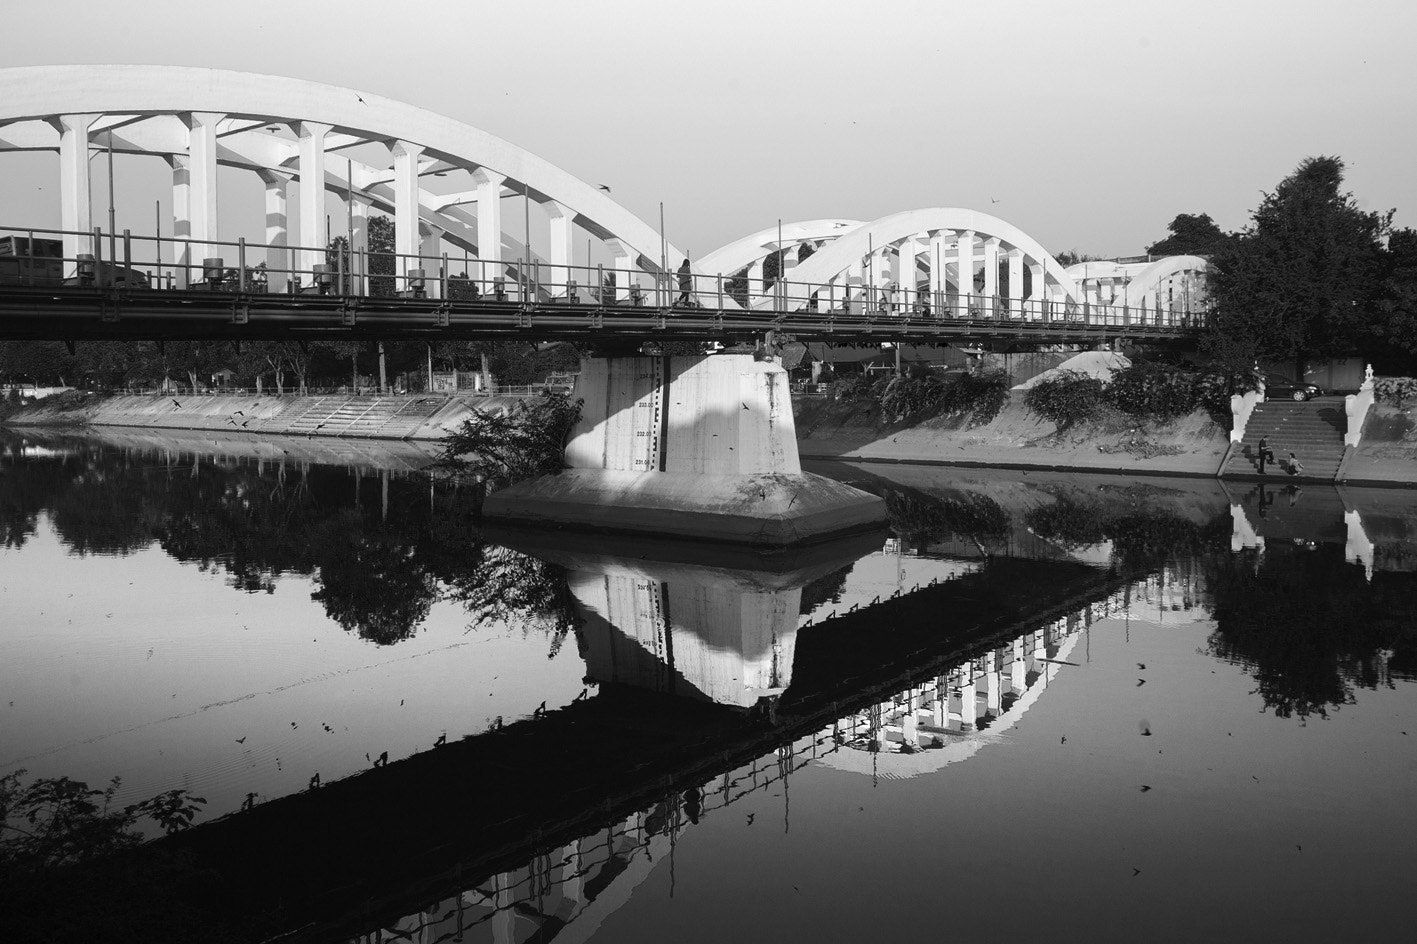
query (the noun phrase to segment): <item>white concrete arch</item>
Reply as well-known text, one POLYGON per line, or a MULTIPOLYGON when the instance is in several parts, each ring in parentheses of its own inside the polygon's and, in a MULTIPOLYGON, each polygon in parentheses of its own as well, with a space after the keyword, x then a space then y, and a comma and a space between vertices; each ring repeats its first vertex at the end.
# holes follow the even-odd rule
MULTIPOLYGON (((1063 301, 1082 301, 1073 280, 1051 254, 1019 228, 987 213, 961 208, 938 207, 904 211, 862 224, 820 249, 793 271, 794 293, 836 291, 835 282, 847 286, 839 291, 854 292, 868 272, 878 287, 890 284, 914 291, 921 268, 928 274, 931 291, 944 292, 951 264, 955 270, 956 294, 1022 298, 1022 270, 1025 265, 1032 270, 1033 297, 1063 301), (1020 264, 1011 267, 1010 286, 997 285, 997 266, 990 263, 1006 257, 1020 264), (973 278, 980 257, 984 260, 984 291, 976 293, 973 278), (959 288, 960 256, 967 257, 963 292, 959 288)), ((754 308, 772 307, 772 297, 754 299, 754 308)))
MULTIPOLYGON (((74 194, 65 207, 62 227, 87 232, 89 210, 77 192, 88 193, 88 163, 77 158, 91 143, 113 137, 114 150, 158 154, 173 162, 175 181, 181 173, 191 200, 192 239, 215 239, 215 168, 218 163, 275 175, 267 187, 278 188, 281 179, 318 178, 325 186, 300 189, 301 230, 321 232, 325 192, 346 189, 344 150, 374 144, 387 146, 392 158, 384 167, 356 160, 353 185, 355 198, 394 212, 399 229, 397 252, 418 252, 419 230, 438 231, 496 261, 503 253, 500 199, 508 190, 542 205, 551 221, 550 263, 570 264, 572 223, 607 243, 618 267, 654 272, 661 268, 661 234, 607 195, 540 157, 482 130, 417 107, 369 93, 298 79, 195 67, 128 65, 67 65, 0 69, 0 149, 59 150, 62 190, 74 194), (424 176, 453 172, 471 175, 467 193, 438 196, 420 184, 424 176), (482 209, 475 217, 462 208, 473 202, 482 209)), ((667 248, 671 268, 684 257, 676 248, 667 248)), ((285 210, 283 193, 267 202, 285 210)))
POLYGON ((822 219, 785 223, 779 227, 775 225, 729 243, 693 261, 695 271, 704 275, 720 275, 729 276, 760 263, 772 253, 783 247, 798 248, 809 243, 814 245, 836 239, 861 225, 861 221, 844 219, 822 219))
POLYGON ((1179 308, 1194 311, 1204 307, 1205 281, 1209 263, 1204 258, 1192 255, 1164 257, 1141 268, 1135 273, 1127 286, 1126 303, 1132 307, 1158 308, 1175 310, 1179 308))

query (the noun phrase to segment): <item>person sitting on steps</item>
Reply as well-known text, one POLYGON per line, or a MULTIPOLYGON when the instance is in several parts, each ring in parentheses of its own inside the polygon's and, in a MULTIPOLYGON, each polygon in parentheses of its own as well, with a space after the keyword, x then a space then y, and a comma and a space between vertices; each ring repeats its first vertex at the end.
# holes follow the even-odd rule
POLYGON ((1274 462, 1274 455, 1272 450, 1268 446, 1266 437, 1262 437, 1259 442, 1257 453, 1258 470, 1261 475, 1266 474, 1266 464, 1274 462))
POLYGON ((1297 476, 1303 472, 1303 466, 1292 451, 1288 455, 1286 470, 1287 474, 1291 476, 1297 476))

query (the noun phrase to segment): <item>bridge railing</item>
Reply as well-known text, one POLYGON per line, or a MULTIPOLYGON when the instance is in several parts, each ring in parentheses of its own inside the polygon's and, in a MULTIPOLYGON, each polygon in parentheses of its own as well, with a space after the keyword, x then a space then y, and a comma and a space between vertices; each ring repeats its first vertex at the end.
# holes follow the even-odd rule
POLYGON ((1134 306, 1106 305, 1038 294, 1025 298, 942 289, 907 290, 839 280, 824 284, 781 279, 751 279, 742 275, 587 265, 553 265, 538 258, 484 261, 468 253, 411 254, 351 248, 341 239, 325 247, 114 232, 0 226, 0 284, 220 292, 244 295, 282 294, 425 299, 519 306, 585 306, 603 309, 651 309, 669 316, 683 310, 743 311, 878 325, 888 334, 890 324, 952 323, 1069 325, 1180 329, 1198 326, 1205 312, 1187 296, 1134 306))

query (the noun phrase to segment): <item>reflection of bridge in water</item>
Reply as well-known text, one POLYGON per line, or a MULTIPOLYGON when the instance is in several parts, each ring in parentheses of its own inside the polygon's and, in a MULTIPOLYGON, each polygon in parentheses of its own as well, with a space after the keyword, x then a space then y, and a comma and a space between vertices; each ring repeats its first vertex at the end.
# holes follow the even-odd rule
POLYGON ((940 667, 935 674, 741 763, 688 784, 676 783, 655 801, 562 845, 536 850, 519 866, 496 873, 356 938, 362 943, 399 940, 578 941, 587 939, 661 861, 674 858, 676 841, 688 827, 721 813, 754 792, 783 789, 792 774, 813 763, 888 778, 916 776, 965 759, 995 741, 1029 709, 1063 670, 1079 638, 1094 622, 1127 613, 1134 598, 1150 596, 1154 586, 1140 580, 968 657, 940 667))
MULTIPOLYGON (((648 563, 622 547, 596 562, 588 552, 561 551, 587 620, 581 645, 598 692, 570 705, 309 791, 273 801, 156 845, 187 850, 222 874, 216 907, 241 915, 261 915, 284 903, 269 935, 309 926, 350 936, 372 927, 406 925, 402 916, 418 911, 417 923, 432 921, 428 902, 447 900, 438 921, 481 923, 506 940, 531 909, 543 939, 576 915, 611 904, 633 878, 638 848, 655 857, 680 828, 823 754, 849 754, 860 737, 874 737, 902 757, 901 720, 885 707, 905 701, 944 718, 945 740, 977 738, 1052 676, 1046 662, 1126 584, 1119 575, 1074 563, 1006 561, 798 629, 802 584, 848 567, 867 547, 857 539, 798 555, 674 560, 655 547, 648 563), (645 655, 661 640, 674 648, 673 670, 652 671, 645 655), (950 702, 930 709, 931 692, 950 692, 950 702), (613 661, 639 646, 638 662, 613 661), (665 698, 671 688, 697 697, 665 698), (669 605, 653 612, 644 604, 657 600, 669 605)), ((946 754, 924 739, 920 752, 946 754)))

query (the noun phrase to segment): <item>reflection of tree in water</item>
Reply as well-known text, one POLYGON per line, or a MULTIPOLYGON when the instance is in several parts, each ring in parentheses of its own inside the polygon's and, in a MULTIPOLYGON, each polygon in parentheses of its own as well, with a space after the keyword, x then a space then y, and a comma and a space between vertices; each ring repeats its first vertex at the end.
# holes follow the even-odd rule
POLYGON ((135 476, 129 461, 114 467, 94 463, 76 475, 76 479, 88 487, 65 490, 57 495, 50 510, 56 530, 65 536, 72 551, 78 554, 124 555, 133 553, 151 544, 152 537, 148 530, 151 513, 142 491, 121 487, 135 476))
POLYGON ((423 623, 439 594, 435 578, 417 558, 415 549, 398 539, 398 535, 368 531, 356 509, 345 509, 326 525, 332 536, 318 568, 319 589, 311 595, 341 627, 379 645, 389 645, 411 637, 423 623))
POLYGON ((1228 546, 1230 527, 1228 516, 1218 515, 1202 526, 1167 510, 1149 508, 1134 496, 1115 495, 1099 498, 1059 489, 1053 493, 1055 501, 1028 510, 1024 521, 1033 533, 1066 549, 1089 547, 1110 541, 1118 563, 1134 571, 1154 571, 1167 564, 1222 552, 1228 546))
POLYGON ((1101 544, 1108 539, 1104 526, 1106 507, 1103 502, 1081 499, 1057 492, 1055 502, 1031 508, 1025 515, 1025 523, 1033 533, 1066 549, 1071 550, 1101 544))
POLYGON ((883 493, 892 530, 903 539, 920 547, 951 535, 983 544, 987 539, 1005 536, 1010 528, 1010 515, 997 503, 985 495, 963 493, 957 496, 935 495, 909 488, 887 487, 883 493))
POLYGON ((415 634, 438 599, 462 601, 476 626, 489 620, 520 621, 551 633, 553 656, 574 622, 562 570, 482 542, 476 523, 477 490, 430 486, 429 478, 290 463, 256 463, 186 457, 171 461, 162 453, 106 451, 84 442, 68 456, 7 464, 0 478, 0 509, 7 546, 21 546, 35 530, 39 515, 48 512, 62 541, 76 553, 128 553, 158 543, 172 558, 225 573, 236 590, 271 592, 281 574, 309 576, 319 585, 313 595, 340 626, 378 644, 391 644, 415 634))
POLYGON ((476 626, 489 622, 509 623, 530 621, 539 625, 552 636, 549 658, 554 658, 568 633, 577 624, 571 595, 563 568, 497 545, 481 544, 469 551, 475 566, 449 576, 447 597, 461 602, 476 626))
POLYGON ((1240 665, 1253 674, 1264 702, 1278 717, 1327 717, 1328 708, 1355 703, 1355 688, 1373 689, 1392 684, 1386 653, 1411 653, 1417 646, 1417 575, 1377 572, 1369 585, 1361 568, 1345 562, 1341 545, 1323 545, 1312 549, 1277 546, 1255 560, 1252 552, 1237 557, 1215 558, 1208 577, 1214 597, 1217 627, 1209 640, 1209 654, 1240 665))

